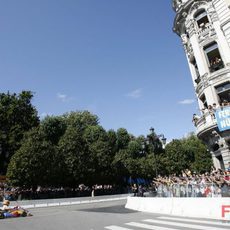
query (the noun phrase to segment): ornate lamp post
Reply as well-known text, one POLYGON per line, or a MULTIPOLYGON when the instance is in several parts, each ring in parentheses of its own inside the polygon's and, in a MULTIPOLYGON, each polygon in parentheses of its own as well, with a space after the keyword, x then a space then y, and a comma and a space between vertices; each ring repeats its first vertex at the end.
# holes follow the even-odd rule
POLYGON ((167 140, 164 135, 164 134, 157 135, 154 131, 154 128, 151 127, 150 130, 151 133, 148 135, 147 136, 147 144, 151 144, 154 158, 155 170, 156 178, 158 174, 157 168, 157 164, 156 160, 155 151, 157 147, 157 141, 160 141, 162 145, 162 148, 164 148, 166 143, 166 139, 167 140))
POLYGON ((165 134, 161 134, 157 136, 159 137, 162 144, 162 148, 164 149, 165 147, 167 138, 163 135, 165 134))

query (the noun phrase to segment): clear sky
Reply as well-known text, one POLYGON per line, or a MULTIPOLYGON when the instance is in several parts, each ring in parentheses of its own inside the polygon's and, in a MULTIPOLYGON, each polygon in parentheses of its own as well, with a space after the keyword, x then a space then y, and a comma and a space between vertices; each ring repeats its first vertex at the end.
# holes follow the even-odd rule
POLYGON ((30 90, 34 92, 34 98, 32 102, 36 107, 41 118, 47 114, 52 115, 58 115, 77 110, 87 110, 99 116, 100 123, 106 130, 111 129, 125 128, 135 136, 149 134, 149 127, 154 127, 157 134, 163 133, 168 139, 181 138, 186 134, 194 130, 192 122, 192 113, 198 113, 198 108, 190 74, 185 55, 179 37, 172 32, 173 22, 175 14, 171 5, 171 0, 19 0, 1 1, 0 14, 0 92, 18 93, 24 90, 30 90))

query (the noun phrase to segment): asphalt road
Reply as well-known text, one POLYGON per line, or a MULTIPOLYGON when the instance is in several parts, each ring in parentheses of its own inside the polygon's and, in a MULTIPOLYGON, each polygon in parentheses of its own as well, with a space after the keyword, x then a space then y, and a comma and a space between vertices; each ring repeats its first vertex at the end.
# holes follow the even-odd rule
POLYGON ((148 229, 161 230, 190 229, 209 230, 230 229, 230 224, 217 221, 186 219, 181 218, 170 220, 160 218, 170 218, 161 215, 137 212, 130 210, 124 208, 126 200, 120 200, 118 201, 112 201, 95 203, 85 204, 40 208, 31 209, 33 216, 31 217, 25 217, 0 220, 0 230, 62 230, 60 229, 69 230, 103 230, 107 229, 114 230, 133 230, 148 229), (194 221, 198 221, 198 223, 194 223, 194 221), (204 221, 204 223, 200 222, 204 221))

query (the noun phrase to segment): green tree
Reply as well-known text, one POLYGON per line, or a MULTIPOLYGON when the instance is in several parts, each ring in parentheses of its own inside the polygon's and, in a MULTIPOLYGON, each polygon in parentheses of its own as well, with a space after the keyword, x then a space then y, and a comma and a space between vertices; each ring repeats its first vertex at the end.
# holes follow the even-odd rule
POLYGON ((127 150, 128 150, 130 157, 134 158, 132 159, 139 158, 142 156, 142 151, 143 151, 141 143, 136 140, 133 140, 129 142, 127 150))
POLYGON ((52 143, 45 140, 45 137, 41 131, 37 128, 28 132, 23 139, 23 143, 19 150, 15 153, 11 159, 7 172, 7 176, 11 184, 17 186, 23 186, 23 185, 35 188, 39 185, 42 186, 56 186, 61 184, 63 173, 64 167, 62 164, 61 157, 58 153, 56 147, 52 145, 52 143))
POLYGON ((29 132, 25 137, 22 143, 24 143, 11 160, 7 174, 11 183, 15 185, 18 184, 22 185, 24 184, 33 186, 40 185, 68 185, 73 187, 81 183, 90 184, 95 176, 102 179, 105 173, 112 171, 107 168, 112 166, 111 165, 112 160, 109 154, 109 147, 107 140, 108 136, 104 129, 98 125, 98 117, 86 111, 79 111, 77 112, 73 112, 59 116, 46 117, 41 123, 39 127, 29 132))
POLYGON ((181 171, 189 167, 191 163, 190 154, 188 155, 185 148, 184 147, 181 140, 173 140, 173 141, 166 145, 165 151, 165 155, 164 155, 166 159, 164 160, 165 164, 165 168, 167 172, 167 173, 171 174, 175 173, 180 175, 181 171))
POLYGON ((151 153, 152 153, 157 154, 155 155, 159 154, 163 152, 162 143, 158 135, 155 133, 154 128, 150 128, 151 133, 148 136, 147 134, 148 146, 147 144, 148 148, 148 152, 151 153))
MULTIPOLYGON (((153 179, 151 178, 155 177, 156 167, 155 169, 156 165, 155 162, 155 158, 152 154, 150 155, 151 154, 148 155, 143 157, 139 159, 138 160, 138 167, 139 165, 138 175, 144 178, 149 179, 153 179)), ((159 168, 158 170, 160 171, 159 168)))
POLYGON ((120 181, 125 177, 130 177, 130 176, 134 178, 139 177, 142 175, 144 175, 141 169, 140 164, 140 159, 144 160, 145 158, 144 156, 143 158, 142 147, 142 143, 140 139, 134 139, 130 140, 128 144, 126 149, 122 149, 116 153, 113 163, 117 177, 120 181))
POLYGON ((123 182, 123 178, 125 177, 129 177, 130 175, 129 167, 130 163, 128 163, 132 160, 129 155, 126 149, 120 149, 116 154, 112 163, 112 166, 114 174, 114 179, 115 183, 120 184, 123 182))
POLYGON ((210 171, 213 164, 210 152, 207 149, 207 148, 204 143, 200 140, 194 135, 182 140, 182 142, 187 153, 187 155, 188 155, 192 156, 189 158, 192 159, 190 166, 190 169, 199 173, 210 171))
POLYGON ((130 136, 127 131, 127 130, 123 128, 119 128, 117 131, 117 144, 118 150, 127 148, 130 140, 130 136))
POLYGON ((66 130, 67 126, 65 118, 62 116, 47 116, 46 118, 41 121, 40 128, 43 133, 44 133, 46 140, 51 142, 52 144, 57 145, 60 139, 64 134, 66 130))
POLYGON ((66 166, 65 175, 65 180, 67 184, 74 187, 75 186, 80 183, 87 183, 83 181, 86 179, 85 178, 89 175, 90 170, 89 163, 89 154, 86 150, 85 143, 82 137, 82 135, 80 131, 74 127, 70 126, 68 126, 66 131, 64 135, 60 139, 58 148, 59 152, 63 157, 63 160, 66 166))
POLYGON ((80 183, 91 183, 90 179, 95 171, 92 165, 93 160, 91 156, 90 151, 87 145, 87 140, 84 138, 86 130, 91 126, 98 126, 98 116, 94 115, 87 111, 79 111, 77 112, 72 112, 64 115, 64 119, 66 120, 67 127, 65 133, 60 139, 58 148, 60 153, 63 157, 63 160, 66 166, 66 173, 65 175, 66 179, 66 183, 72 186, 75 186, 80 183))
POLYGON ((14 154, 21 146, 21 141, 25 132, 29 131, 30 129, 39 125, 39 121, 35 107, 31 103, 33 96, 32 91, 22 91, 19 95, 15 94, 5 93, 0 93, 0 175, 1 173, 5 174, 7 169, 8 164, 11 158, 14 154))
POLYGON ((117 147, 117 136, 115 131, 113 130, 108 130, 107 133, 107 137, 109 150, 114 157, 116 153, 118 148, 117 147))
POLYGON ((190 137, 179 140, 174 140, 166 145, 165 152, 164 154, 160 155, 160 158, 158 158, 159 166, 162 170, 162 172, 166 174, 170 174, 175 173, 180 174, 182 170, 189 169, 200 173, 210 171, 212 164, 211 154, 207 151, 207 147, 194 135, 190 136, 190 137))
POLYGON ((67 123, 67 126, 72 126, 77 128, 78 130, 79 131, 83 133, 84 130, 89 126, 91 126, 98 125, 99 121, 99 118, 95 115, 91 113, 88 111, 79 111, 73 112, 72 110, 72 112, 64 114, 63 116, 65 119, 67 123))
POLYGON ((91 168, 92 168, 94 172, 91 176, 91 184, 98 184, 103 183, 101 184, 109 183, 111 180, 111 164, 113 160, 113 154, 110 150, 108 141, 108 137, 106 132, 101 126, 97 125, 98 126, 89 126, 85 131, 83 136, 85 143, 86 141, 87 148, 89 152, 89 158, 92 164, 91 163, 91 168))

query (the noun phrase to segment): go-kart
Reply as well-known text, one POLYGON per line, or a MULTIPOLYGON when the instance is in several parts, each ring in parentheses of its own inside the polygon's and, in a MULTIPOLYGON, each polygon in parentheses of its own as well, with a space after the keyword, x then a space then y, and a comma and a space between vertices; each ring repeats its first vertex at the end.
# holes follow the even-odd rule
POLYGON ((0 208, 0 219, 9 218, 17 217, 21 217, 32 216, 32 214, 27 210, 19 206, 17 206, 13 208, 6 211, 7 210, 1 210, 0 208))

